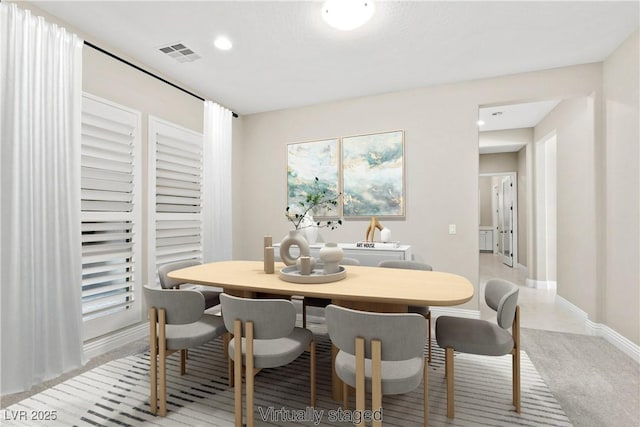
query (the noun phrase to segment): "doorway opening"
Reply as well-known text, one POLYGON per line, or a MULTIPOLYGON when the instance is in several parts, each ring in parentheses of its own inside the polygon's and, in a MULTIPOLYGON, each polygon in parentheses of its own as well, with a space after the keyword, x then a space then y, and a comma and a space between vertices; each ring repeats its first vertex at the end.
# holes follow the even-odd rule
POLYGON ((535 201, 534 217, 535 221, 536 278, 537 276, 536 287, 541 287, 555 289, 557 272, 557 140, 555 132, 536 142, 535 159, 536 168, 534 193, 535 201))
POLYGON ((480 231, 480 251, 494 253, 502 263, 512 268, 518 264, 518 225, 517 172, 505 172, 503 173, 481 173, 479 183, 480 217, 479 221, 480 231))

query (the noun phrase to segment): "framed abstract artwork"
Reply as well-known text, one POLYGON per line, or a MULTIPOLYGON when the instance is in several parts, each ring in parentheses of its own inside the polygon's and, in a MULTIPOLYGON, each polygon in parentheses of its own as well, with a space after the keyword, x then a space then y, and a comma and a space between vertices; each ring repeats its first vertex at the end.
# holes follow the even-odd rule
MULTIPOLYGON (((309 192, 327 191, 327 196, 336 197, 340 192, 339 173, 340 163, 339 138, 323 140, 288 144, 287 149, 287 204, 290 208, 292 213, 302 213, 296 212, 299 202, 303 201, 309 192)), ((313 213, 314 219, 325 218, 333 218, 341 216, 339 203, 338 206, 331 209, 325 208, 321 211, 313 213)))
POLYGON ((343 194, 343 214, 345 218, 352 218, 377 216, 382 217, 405 217, 404 133, 402 130, 379 133, 346 137, 342 137, 342 172, 343 194))

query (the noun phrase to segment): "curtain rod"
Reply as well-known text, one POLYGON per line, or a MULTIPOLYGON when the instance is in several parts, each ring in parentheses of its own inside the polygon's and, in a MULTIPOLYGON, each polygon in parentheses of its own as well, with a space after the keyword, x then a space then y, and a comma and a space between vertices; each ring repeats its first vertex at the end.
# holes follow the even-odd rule
MULTIPOLYGON (((92 43, 85 40, 84 44, 106 55, 111 57, 132 67, 171 86, 196 98, 202 101, 205 101, 205 99, 177 85, 130 62, 104 49, 97 46, 92 43)), ((232 111, 232 116, 237 119, 238 114, 232 111)))

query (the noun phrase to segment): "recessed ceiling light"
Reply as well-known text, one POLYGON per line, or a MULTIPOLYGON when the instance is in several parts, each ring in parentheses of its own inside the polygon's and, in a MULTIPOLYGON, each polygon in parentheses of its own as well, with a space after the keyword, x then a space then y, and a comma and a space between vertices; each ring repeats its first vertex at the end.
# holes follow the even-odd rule
POLYGON ((478 120, 477 123, 478 126, 482 126, 486 123, 482 120, 478 120))
POLYGON ((372 0, 328 0, 323 4, 322 11, 323 19, 332 27, 345 31, 352 30, 359 27, 368 21, 373 15, 375 11, 375 6, 372 0))
POLYGON ((232 44, 230 40, 228 38, 224 36, 219 36, 221 37, 216 38, 214 42, 214 46, 219 49, 222 50, 229 50, 232 48, 232 44))

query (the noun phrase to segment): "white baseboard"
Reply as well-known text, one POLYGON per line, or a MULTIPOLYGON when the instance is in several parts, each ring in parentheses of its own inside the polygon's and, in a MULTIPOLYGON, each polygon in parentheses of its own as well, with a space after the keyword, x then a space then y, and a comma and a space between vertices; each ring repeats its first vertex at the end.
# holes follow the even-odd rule
POLYGON ((557 288, 557 282, 555 281, 543 281, 535 280, 527 278, 525 281, 525 285, 528 287, 539 289, 556 290, 557 288))
POLYGON ((588 319, 586 321, 586 326, 592 330, 596 336, 600 336, 617 348, 632 358, 636 363, 640 364, 640 346, 634 343, 628 339, 606 325, 594 322, 588 319))
POLYGON ((588 320, 588 316, 587 312, 584 311, 575 305, 559 295, 556 294, 555 299, 556 297, 556 301, 571 311, 578 316, 582 318, 585 322, 588 320))
POLYGON ((149 326, 148 322, 144 322, 121 330, 106 336, 84 344, 84 353, 87 360, 106 353, 117 348, 139 339, 143 338, 149 334, 149 326))
POLYGON ((587 313, 567 300, 560 296, 556 295, 556 300, 571 311, 584 319, 585 325, 594 335, 602 337, 614 346, 632 358, 636 363, 640 364, 640 346, 634 343, 611 328, 604 324, 594 322, 588 318, 588 313, 587 313))

